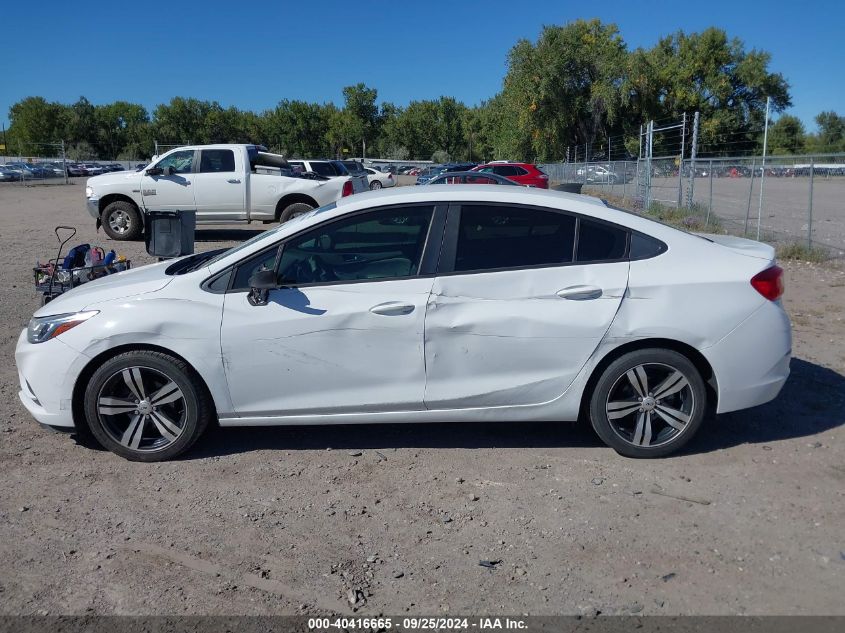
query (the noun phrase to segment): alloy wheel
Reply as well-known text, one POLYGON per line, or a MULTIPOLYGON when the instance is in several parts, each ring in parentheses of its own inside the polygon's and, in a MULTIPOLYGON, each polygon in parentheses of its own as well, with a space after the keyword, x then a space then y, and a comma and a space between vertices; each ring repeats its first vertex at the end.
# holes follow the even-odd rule
POLYGON ((152 367, 132 366, 115 372, 104 383, 97 396, 97 413, 103 428, 112 439, 129 449, 142 452, 160 451, 175 442, 181 435, 185 427, 187 416, 185 396, 174 380, 152 367))
POLYGON ((648 448, 666 445, 676 440, 686 429, 696 412, 696 401, 689 379, 677 368, 661 363, 645 363, 633 367, 617 378, 608 394, 605 409, 611 427, 615 434, 632 446, 648 448))
POLYGON ((115 210, 109 216, 109 226, 115 233, 122 234, 128 231, 131 223, 131 219, 125 211, 121 210, 115 210))

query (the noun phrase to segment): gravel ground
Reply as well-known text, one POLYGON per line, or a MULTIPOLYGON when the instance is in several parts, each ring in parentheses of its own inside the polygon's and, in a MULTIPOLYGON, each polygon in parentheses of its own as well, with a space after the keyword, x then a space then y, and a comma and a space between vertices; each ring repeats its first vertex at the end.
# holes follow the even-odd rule
MULTIPOLYGON (((366 614, 442 613, 845 614, 842 589, 845 578, 845 413, 845 275, 841 266, 788 265, 786 303, 795 325, 793 375, 776 403, 711 420, 684 455, 645 462, 619 457, 577 424, 414 425, 216 430, 180 462, 139 465, 77 444, 70 436, 41 430, 18 402, 13 352, 18 333, 38 304, 31 283, 31 265, 53 254, 56 242, 50 227, 60 223, 79 226, 78 242, 107 243, 84 210, 82 181, 70 186, 31 187, 0 186, 0 342, 4 362, 0 367, 0 608, 3 614, 315 614, 327 611, 366 614)), ((254 234, 257 228, 201 229, 197 250, 218 247, 254 234)), ((117 247, 139 264, 150 261, 138 243, 117 247)))

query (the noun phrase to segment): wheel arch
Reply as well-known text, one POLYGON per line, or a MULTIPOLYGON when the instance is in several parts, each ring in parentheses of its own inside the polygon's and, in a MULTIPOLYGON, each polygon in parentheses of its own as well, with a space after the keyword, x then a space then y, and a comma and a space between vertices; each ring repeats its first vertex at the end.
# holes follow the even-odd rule
POLYGON ((609 365, 619 358, 627 353, 643 349, 667 349, 678 352, 690 360, 702 376, 707 392, 707 409, 715 412, 718 402, 718 387, 715 374, 710 363, 702 353, 690 345, 676 340, 664 338, 645 338, 625 343, 608 351, 593 368, 581 396, 580 410, 583 414, 589 410, 590 399, 597 383, 602 374, 609 365))
POLYGON ((93 373, 108 359, 123 353, 133 351, 151 351, 166 354, 184 362, 195 376, 201 389, 203 389, 213 406, 215 421, 217 420, 217 408, 215 399, 205 379, 192 363, 183 356, 167 348, 153 344, 141 343, 131 343, 110 348, 91 358, 79 374, 74 385, 72 393, 72 414, 74 425, 79 431, 90 432, 84 410, 84 392, 93 373))
POLYGON ((101 215, 108 205, 114 202, 121 201, 127 202, 133 205, 139 213, 139 215, 144 216, 140 212, 140 207, 135 199, 125 194, 117 193, 111 193, 100 198, 98 207, 101 215))
POLYGON ((302 203, 310 205, 312 208, 316 208, 320 206, 311 196, 301 193, 291 193, 285 195, 277 202, 275 212, 275 217, 277 221, 281 221, 281 216, 284 211, 289 205, 297 203, 302 203))

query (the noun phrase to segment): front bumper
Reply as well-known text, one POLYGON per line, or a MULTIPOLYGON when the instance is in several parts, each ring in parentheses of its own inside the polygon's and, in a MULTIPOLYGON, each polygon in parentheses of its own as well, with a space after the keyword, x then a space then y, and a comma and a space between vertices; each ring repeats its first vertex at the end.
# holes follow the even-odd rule
POLYGON ((94 219, 100 219, 99 201, 99 197, 92 197, 87 199, 86 206, 89 213, 94 219))
POLYGON ((49 426, 73 428, 72 398, 74 385, 80 373, 89 359, 57 338, 43 343, 32 344, 27 341, 25 329, 18 339, 15 355, 19 376, 20 386, 19 397, 23 405, 38 422, 49 426))

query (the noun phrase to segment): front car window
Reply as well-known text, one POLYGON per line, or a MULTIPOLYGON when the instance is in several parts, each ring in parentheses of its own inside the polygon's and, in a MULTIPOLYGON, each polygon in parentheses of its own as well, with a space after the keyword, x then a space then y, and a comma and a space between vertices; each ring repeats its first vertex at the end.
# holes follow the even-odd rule
POLYGON ((415 276, 418 272, 433 212, 433 206, 412 206, 399 208, 384 209, 342 219, 314 229, 285 243, 278 269, 282 283, 302 284, 398 278, 415 276))
POLYGON ((179 150, 165 157, 156 164, 156 167, 163 169, 169 166, 173 167, 176 173, 191 173, 193 164, 194 150, 179 150))

